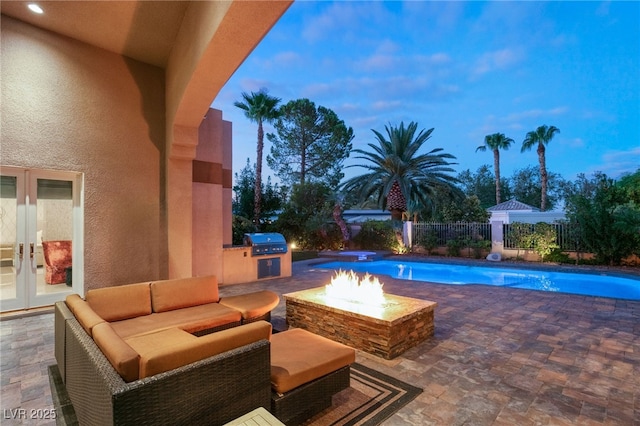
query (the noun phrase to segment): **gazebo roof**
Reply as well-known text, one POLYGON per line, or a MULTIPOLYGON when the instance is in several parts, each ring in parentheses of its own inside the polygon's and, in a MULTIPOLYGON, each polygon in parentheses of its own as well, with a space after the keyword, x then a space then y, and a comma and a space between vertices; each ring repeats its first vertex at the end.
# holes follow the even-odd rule
POLYGON ((509 200, 496 205, 488 208, 487 211, 491 212, 500 211, 530 211, 535 212, 540 211, 540 209, 521 202, 515 199, 509 200))

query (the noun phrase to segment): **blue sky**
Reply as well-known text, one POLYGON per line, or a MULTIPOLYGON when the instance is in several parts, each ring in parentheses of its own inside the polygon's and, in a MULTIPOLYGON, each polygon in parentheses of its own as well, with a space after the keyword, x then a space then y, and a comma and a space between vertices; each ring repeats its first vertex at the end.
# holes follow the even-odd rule
MULTIPOLYGON (((384 126, 416 121, 421 129, 436 128, 425 148, 441 148, 457 157, 456 172, 494 163, 491 152, 475 152, 488 134, 500 132, 516 141, 508 151, 501 151, 501 173, 506 177, 527 166, 538 166, 536 151, 519 152, 526 133, 544 124, 557 126, 560 131, 547 147, 547 169, 573 181, 578 173, 604 172, 614 178, 640 168, 640 2, 457 2, 436 2, 298 1, 293 4, 221 90, 212 106, 223 111, 223 118, 233 122, 233 174, 243 169, 248 158, 255 163, 256 128, 233 103, 245 92, 266 88, 270 95, 281 98, 283 103, 303 97, 331 109, 355 131, 354 148, 367 148, 365 144, 375 142, 372 128, 384 133, 384 126)), ((358 167, 344 170, 348 177, 364 172, 358 167)), ((275 176, 264 161, 264 176, 275 176)), ((265 138, 265 159, 271 145, 265 138)))

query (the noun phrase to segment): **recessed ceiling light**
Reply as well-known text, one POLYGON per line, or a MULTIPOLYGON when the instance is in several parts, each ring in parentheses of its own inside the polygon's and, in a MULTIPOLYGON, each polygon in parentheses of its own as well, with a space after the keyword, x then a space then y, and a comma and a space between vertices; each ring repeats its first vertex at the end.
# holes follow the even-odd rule
POLYGON ((28 5, 28 8, 33 12, 39 14, 43 14, 44 12, 42 8, 38 5, 34 3, 32 3, 28 5))

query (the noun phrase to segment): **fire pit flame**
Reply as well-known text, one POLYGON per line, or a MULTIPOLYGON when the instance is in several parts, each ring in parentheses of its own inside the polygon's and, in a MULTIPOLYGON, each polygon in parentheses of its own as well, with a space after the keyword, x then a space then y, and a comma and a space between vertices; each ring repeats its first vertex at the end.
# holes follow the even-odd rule
POLYGON ((350 302, 378 306, 383 306, 386 302, 382 288, 383 284, 379 282, 378 278, 371 276, 367 272, 361 280, 354 271, 347 272, 340 270, 336 274, 332 279, 330 284, 325 286, 325 293, 327 297, 345 300, 350 302))

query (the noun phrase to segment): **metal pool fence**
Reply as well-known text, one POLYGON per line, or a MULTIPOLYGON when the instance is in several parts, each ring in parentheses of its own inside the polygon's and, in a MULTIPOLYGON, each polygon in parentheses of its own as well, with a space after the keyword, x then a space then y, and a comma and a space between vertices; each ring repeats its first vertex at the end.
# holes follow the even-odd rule
POLYGON ((435 238, 435 245, 440 246, 445 246, 449 240, 486 240, 491 241, 491 223, 469 223, 465 222, 447 223, 417 222, 413 224, 414 241, 418 244, 428 238, 435 238))
MULTIPOLYGON (((469 223, 465 222, 447 223, 423 222, 413 222, 413 244, 420 244, 430 238, 436 246, 446 246, 448 241, 455 240, 463 240, 472 241, 483 240, 492 241, 492 223, 469 223)), ((532 249, 533 247, 524 243, 523 235, 532 234, 536 231, 537 224, 513 223, 511 224, 503 224, 503 248, 508 249, 532 249)), ((544 224, 553 228, 556 234, 556 244, 564 251, 575 251, 579 249, 580 242, 578 225, 569 223, 544 224)))

